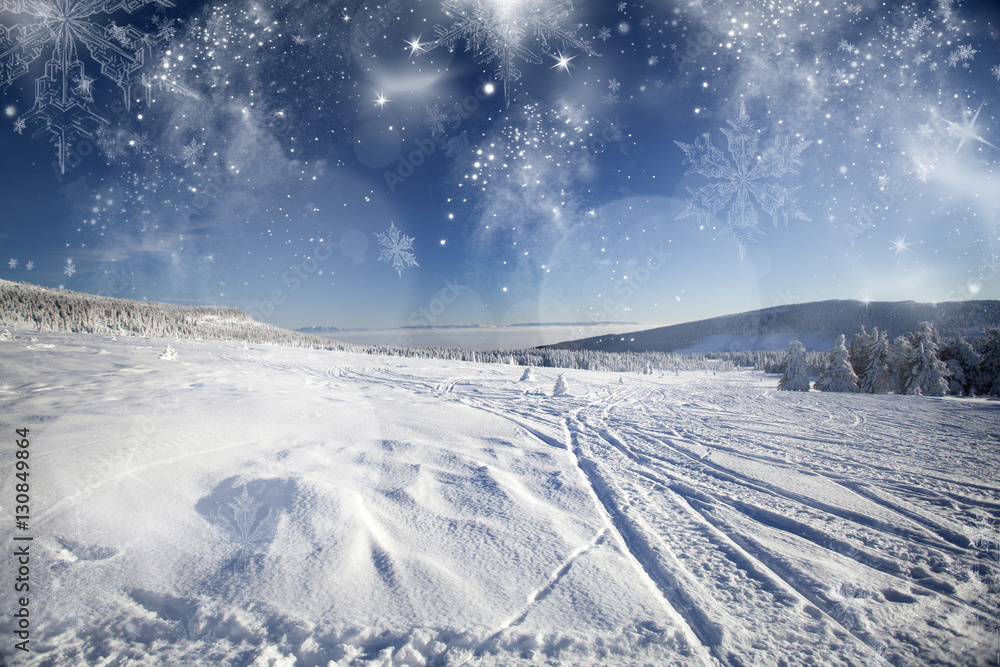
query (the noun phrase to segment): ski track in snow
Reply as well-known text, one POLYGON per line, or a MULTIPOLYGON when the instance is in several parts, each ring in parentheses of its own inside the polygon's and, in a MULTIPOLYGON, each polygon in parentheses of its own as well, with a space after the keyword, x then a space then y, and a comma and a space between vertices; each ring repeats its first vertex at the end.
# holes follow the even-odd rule
MULTIPOLYGON (((536 381, 519 382, 522 368, 195 341, 171 341, 179 360, 159 360, 167 341, 78 335, 18 332, 19 340, 0 342, 2 429, 30 427, 35 551, 39 573, 38 654, 13 664, 119 664, 127 658, 149 664, 329 664, 551 664, 862 665, 995 665, 999 661, 997 527, 1000 515, 998 404, 992 401, 778 392, 775 378, 749 372, 630 375, 535 368, 536 381), (222 532, 213 513, 237 505, 245 510, 239 531, 222 532), (550 396, 560 373, 569 381, 570 396, 550 396), (250 554, 248 571, 231 569, 237 549, 250 554), (274 534, 251 532, 273 515, 274 534), (254 505, 235 503, 243 487, 254 505)), ((11 438, 6 436, 0 493, 12 497, 11 438)), ((10 568, 4 571, 2 604, 12 606, 10 568)), ((0 519, 13 523, 4 502, 0 519)))

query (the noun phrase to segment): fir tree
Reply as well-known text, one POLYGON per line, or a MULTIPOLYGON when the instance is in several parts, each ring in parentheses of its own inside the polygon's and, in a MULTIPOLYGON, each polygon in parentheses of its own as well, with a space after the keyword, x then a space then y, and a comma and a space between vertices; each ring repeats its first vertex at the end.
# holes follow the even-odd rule
POLYGON ((932 322, 922 322, 906 361, 906 370, 905 393, 912 395, 943 396, 948 390, 948 382, 944 379, 948 374, 947 366, 938 358, 938 344, 932 322))
POLYGON ((567 395, 569 390, 564 374, 560 374, 554 387, 553 396, 560 396, 567 395))
POLYGON ((535 378, 532 367, 528 366, 524 371, 519 381, 535 381, 535 378))
POLYGON ((908 358, 912 350, 912 343, 904 336, 898 336, 889 347, 888 362, 888 378, 887 389, 893 393, 902 394, 906 392, 908 377, 908 358))
POLYGON ((861 325, 860 332, 853 335, 848 350, 852 367, 858 379, 858 383, 859 387, 863 387, 865 383, 868 370, 868 352, 873 343, 878 340, 879 336, 878 327, 874 329, 872 334, 867 333, 864 325, 861 325))
POLYGON ((814 386, 819 391, 838 392, 848 392, 853 393, 858 392, 857 377, 852 368, 845 344, 845 337, 842 333, 838 337, 833 349, 829 351, 827 366, 814 386))
POLYGON ((794 340, 788 343, 788 349, 784 362, 785 369, 778 385, 779 390, 792 391, 810 391, 810 385, 807 375, 807 366, 804 347, 800 341, 794 340))
POLYGON ((940 360, 945 363, 951 375, 948 379, 949 385, 949 393, 961 396, 971 396, 979 389, 979 376, 980 358, 970 343, 959 337, 940 350, 940 360))
POLYGON ((979 395, 1000 396, 1000 330, 989 330, 987 334, 987 341, 980 358, 979 373, 979 395))
POLYGON ((889 346, 887 334, 883 332, 876 337, 877 329, 873 333, 873 339, 867 351, 867 366, 863 380, 859 383, 859 387, 864 393, 883 394, 890 390, 889 357, 889 346))

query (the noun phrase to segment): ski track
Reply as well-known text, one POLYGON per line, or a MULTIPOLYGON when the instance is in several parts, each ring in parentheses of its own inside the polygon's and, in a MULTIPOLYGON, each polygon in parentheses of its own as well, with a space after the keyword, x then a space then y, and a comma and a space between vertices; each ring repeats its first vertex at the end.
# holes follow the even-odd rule
MULTIPOLYGON (((567 445, 604 510, 617 537, 706 650, 721 664, 742 665, 755 648, 743 638, 777 633, 774 625, 798 615, 801 627, 818 622, 830 630, 821 636, 856 642, 847 663, 872 664, 882 656, 908 663, 924 652, 891 627, 885 631, 841 619, 844 602, 831 587, 740 523, 755 523, 763 529, 785 533, 788 539, 807 544, 841 566, 846 560, 880 582, 885 607, 906 607, 916 595, 935 604, 982 609, 982 601, 957 597, 961 582, 944 575, 913 575, 897 548, 927 560, 969 560, 974 550, 960 523, 901 498, 898 489, 907 486, 941 510, 964 504, 996 513, 999 490, 992 485, 927 473, 915 477, 946 487, 942 493, 907 481, 916 475, 896 467, 852 461, 830 450, 872 439, 873 422, 869 415, 843 406, 803 408, 824 415, 822 428, 806 432, 795 424, 794 413, 778 419, 747 405, 689 408, 659 388, 642 390, 628 384, 616 392, 612 390, 577 398, 566 420, 567 445), (848 494, 885 511, 887 519, 784 489, 779 482, 749 477, 694 450, 719 451, 776 469, 827 479, 848 494), (738 592, 705 584, 695 572, 701 566, 725 581, 725 575, 742 577, 738 592), (787 459, 788 443, 826 445, 826 450, 811 450, 809 463, 787 459), (647 405, 664 399, 671 401, 653 423, 647 405), (848 530, 863 536, 862 545, 837 536, 848 530), (776 605, 792 608, 782 620, 768 612, 776 605), (784 508, 809 515, 806 522, 789 517, 784 508), (742 626, 747 631, 734 638, 729 628, 742 626), (829 523, 834 533, 814 527, 829 523), (725 490, 706 490, 721 483, 725 490), (607 425, 615 421, 621 432, 607 425)), ((474 400, 464 395, 461 402, 509 419, 546 444, 555 444, 529 424, 533 421, 550 425, 552 408, 493 398, 488 391, 479 390, 474 400)), ((892 419, 888 433, 878 433, 880 443, 913 429, 955 428, 954 420, 892 419)), ((458 377, 439 384, 436 389, 454 400, 456 387, 475 379, 458 377)), ((770 400, 766 391, 757 400, 770 400)))
MULTIPOLYGON (((709 665, 810 664, 836 654, 839 665, 963 663, 951 650, 973 651, 980 637, 948 620, 964 611, 990 617, 996 606, 971 592, 966 572, 996 569, 968 535, 969 521, 1000 519, 1000 484, 975 447, 976 437, 996 448, 997 407, 927 399, 909 413, 910 398, 779 394, 761 374, 733 373, 719 379, 692 374, 681 382, 631 377, 621 385, 610 374, 572 375, 570 396, 550 397, 558 369, 536 369, 537 382, 517 382, 521 367, 467 365, 453 375, 440 366, 421 376, 389 358, 319 367, 231 350, 218 350, 217 357, 237 370, 250 363, 332 391, 342 381, 365 391, 375 386, 463 405, 503 420, 576 471, 604 524, 553 568, 537 572, 538 587, 525 592, 524 604, 482 634, 472 647, 473 657, 497 656, 506 640, 562 586, 581 558, 614 540, 690 644, 690 658, 709 665), (933 437, 961 428, 968 442, 956 438, 954 455, 937 452, 933 437), (937 610, 951 617, 924 617, 914 609, 937 610), (914 642, 908 629, 919 624, 921 642, 914 642), (865 591, 853 599, 844 590, 865 591), (972 472, 953 461, 969 462, 972 472)), ((238 443, 170 456, 164 448, 132 450, 153 455, 123 472, 104 476, 89 492, 160 466, 245 445, 238 443)), ((372 541, 371 558, 388 589, 405 589, 390 550, 372 541)), ((183 376, 191 388, 215 381, 211 374, 193 370, 183 376)), ((118 368, 106 378, 156 372, 155 367, 118 368)), ((69 499, 51 505, 39 520, 64 511, 69 499)), ((981 648, 968 664, 991 659, 981 648)), ((105 438, 97 444, 106 445, 124 438, 105 438)), ((54 388, 32 386, 31 394, 54 388)))

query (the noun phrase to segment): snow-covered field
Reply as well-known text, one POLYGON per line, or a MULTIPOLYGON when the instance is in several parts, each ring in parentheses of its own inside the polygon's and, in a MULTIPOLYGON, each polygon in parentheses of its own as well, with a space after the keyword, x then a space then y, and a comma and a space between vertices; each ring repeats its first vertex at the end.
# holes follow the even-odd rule
POLYGON ((523 368, 368 356, 278 347, 18 331, 14 341, 0 341, 0 519, 3 536, 0 650, 12 664, 178 665, 474 664, 977 665, 997 664, 997 522, 1000 517, 1000 402, 776 391, 776 377, 747 372, 650 376, 567 371, 570 396, 551 397, 559 370, 535 369, 536 381, 519 381, 523 368), (30 537, 30 655, 14 650, 14 534, 30 537), (17 428, 29 428, 30 516, 28 531, 13 529, 17 428), (170 341, 177 359, 159 358, 170 341))

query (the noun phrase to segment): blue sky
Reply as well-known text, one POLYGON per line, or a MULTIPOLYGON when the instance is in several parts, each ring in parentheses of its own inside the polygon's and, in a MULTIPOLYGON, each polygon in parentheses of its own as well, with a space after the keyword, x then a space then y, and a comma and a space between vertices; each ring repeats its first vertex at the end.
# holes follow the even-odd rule
POLYGON ((85 42, 68 58, 48 46, 24 67, 26 35, 57 33, 61 17, 1 12, 0 60, 5 66, 0 161, 0 278, 130 298, 234 306, 281 326, 391 327, 412 324, 504 324, 537 321, 629 321, 662 325, 775 305, 835 298, 934 301, 999 297, 997 162, 1000 157, 1000 58, 997 13, 987 3, 623 2, 393 0, 384 4, 287 2, 188 3, 81 17, 127 58, 125 81, 104 74, 85 42), (68 70, 68 89, 36 103, 36 88, 48 62, 68 70), (393 227, 403 242, 401 263, 378 260, 393 227), (63 163, 50 127, 71 119, 63 163), (514 53, 514 70, 499 71, 505 49, 514 53))

